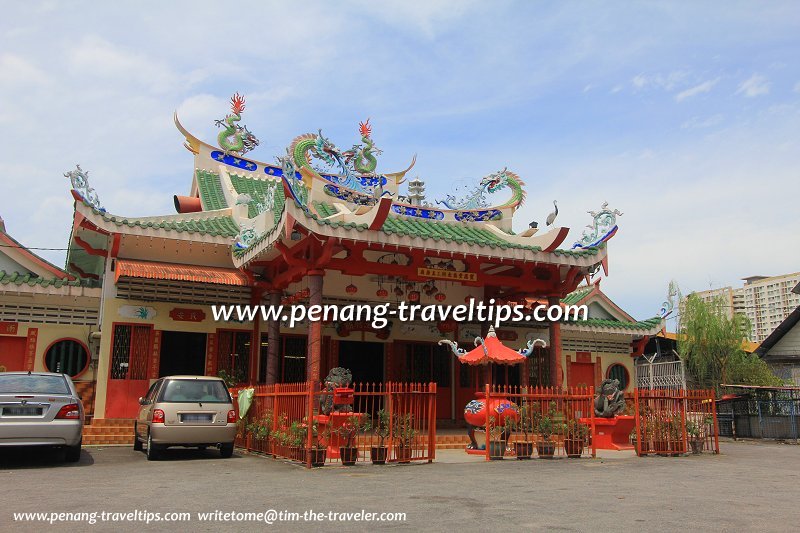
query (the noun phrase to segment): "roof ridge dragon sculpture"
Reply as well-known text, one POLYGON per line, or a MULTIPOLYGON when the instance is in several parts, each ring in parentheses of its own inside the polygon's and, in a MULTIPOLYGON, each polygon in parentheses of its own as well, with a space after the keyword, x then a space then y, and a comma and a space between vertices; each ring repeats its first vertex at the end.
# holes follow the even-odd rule
POLYGON ((523 203, 526 197, 526 193, 523 187, 525 183, 516 173, 509 171, 507 167, 502 170, 485 176, 474 189, 462 198, 457 198, 453 195, 447 195, 444 200, 435 200, 437 204, 443 205, 449 209, 480 209, 489 207, 489 203, 486 197, 487 193, 491 194, 508 187, 512 191, 512 195, 505 203, 491 207, 499 209, 510 207, 516 209, 523 203))
POLYGON ((231 109, 232 113, 227 115, 224 119, 219 119, 215 120, 215 126, 224 128, 218 135, 218 144, 224 150, 226 154, 233 152, 241 155, 250 151, 259 145, 259 140, 245 126, 237 124, 241 119, 241 115, 245 108, 245 99, 236 92, 231 98, 231 109))

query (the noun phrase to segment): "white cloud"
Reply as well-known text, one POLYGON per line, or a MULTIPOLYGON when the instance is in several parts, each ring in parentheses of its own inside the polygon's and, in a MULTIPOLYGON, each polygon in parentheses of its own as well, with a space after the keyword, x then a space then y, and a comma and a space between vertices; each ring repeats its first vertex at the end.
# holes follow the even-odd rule
POLYGON ((763 76, 755 74, 740 84, 736 94, 743 94, 747 97, 755 97, 761 95, 767 95, 770 91, 770 82, 763 76))
POLYGON ((68 61, 80 76, 104 78, 105 83, 128 83, 132 82, 154 91, 163 92, 176 89, 178 84, 179 76, 158 57, 149 57, 144 53, 125 49, 97 36, 87 36, 68 50, 68 61))
POLYGON ((666 74, 658 73, 647 75, 643 73, 638 74, 631 80, 634 90, 641 90, 649 87, 661 89, 670 92, 685 84, 689 73, 682 70, 675 70, 666 74))
POLYGON ((719 78, 712 80, 708 80, 704 82, 683 91, 679 93, 675 96, 675 101, 680 102, 688 98, 693 97, 699 94, 706 93, 710 92, 713 87, 719 82, 719 78))
POLYGON ((714 115, 705 117, 695 116, 684 122, 681 126, 682 129, 703 129, 715 126, 721 123, 723 119, 723 114, 716 114, 714 115))
POLYGON ((28 61, 17 55, 7 53, 0 55, 0 72, 2 72, 2 85, 41 85, 47 83, 49 79, 46 73, 28 61))

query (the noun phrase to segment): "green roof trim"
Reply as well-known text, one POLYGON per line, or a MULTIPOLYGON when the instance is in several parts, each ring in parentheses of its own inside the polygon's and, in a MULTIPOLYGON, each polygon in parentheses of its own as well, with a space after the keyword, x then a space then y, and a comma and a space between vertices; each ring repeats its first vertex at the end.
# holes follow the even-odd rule
POLYGON ((84 286, 89 286, 94 285, 88 280, 80 280, 78 279, 71 281, 66 278, 61 279, 57 278, 44 278, 28 273, 22 274, 18 272, 7 272, 0 269, 0 285, 6 285, 13 284, 19 286, 24 284, 32 287, 37 286, 47 287, 52 286, 56 288, 60 288, 64 286, 71 286, 75 287, 84 286))
POLYGON ((240 194, 247 194, 254 200, 248 206, 248 218, 254 218, 259 214, 258 209, 257 202, 261 199, 265 198, 268 190, 272 189, 274 202, 273 209, 275 216, 274 221, 278 222, 285 201, 283 185, 281 181, 274 179, 257 179, 230 173, 229 176, 234 189, 240 194))
POLYGON ((472 226, 448 222, 409 219, 392 216, 387 218, 381 229, 384 233, 415 237, 437 241, 454 242, 461 244, 466 244, 494 248, 508 249, 512 248, 536 251, 541 251, 541 247, 524 245, 509 242, 487 230, 472 226))
POLYGON ((314 202, 314 206, 319 214, 323 217, 328 217, 336 214, 340 211, 332 205, 325 202, 314 202))
POLYGON ((567 305, 575 304, 580 301, 590 293, 593 291, 594 286, 584 286, 586 287, 581 287, 574 291, 566 295, 561 301, 563 303, 567 305))
POLYGON ((636 322, 625 322, 613 320, 590 318, 586 320, 570 321, 566 323, 583 326, 603 328, 609 328, 632 331, 641 330, 650 330, 661 324, 662 317, 654 317, 636 322))
POLYGON ((168 219, 160 221, 151 219, 129 218, 116 216, 106 212, 101 212, 93 208, 93 213, 100 216, 106 221, 111 222, 118 226, 125 226, 158 229, 169 231, 192 233, 231 238, 239 234, 239 228, 231 216, 225 215, 209 216, 205 218, 187 219, 168 219))
POLYGON ((197 169, 196 174, 196 178, 200 196, 204 209, 208 211, 213 210, 225 209, 229 207, 226 202, 224 193, 222 189, 221 182, 218 174, 209 171, 197 169))

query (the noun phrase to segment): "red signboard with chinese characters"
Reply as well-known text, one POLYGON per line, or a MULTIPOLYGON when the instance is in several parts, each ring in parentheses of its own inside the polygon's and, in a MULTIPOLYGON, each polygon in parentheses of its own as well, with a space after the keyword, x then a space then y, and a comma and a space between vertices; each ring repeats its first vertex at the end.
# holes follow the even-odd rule
POLYGON ((19 324, 16 322, 0 322, 0 335, 16 335, 18 332, 18 328, 19 324))
POLYGON ((28 328, 25 359, 25 365, 24 370, 32 371, 34 369, 34 365, 38 334, 38 328, 28 328))
POLYGON ((198 309, 182 308, 175 307, 169 312, 169 316, 176 321, 202 322, 206 316, 204 312, 198 309))

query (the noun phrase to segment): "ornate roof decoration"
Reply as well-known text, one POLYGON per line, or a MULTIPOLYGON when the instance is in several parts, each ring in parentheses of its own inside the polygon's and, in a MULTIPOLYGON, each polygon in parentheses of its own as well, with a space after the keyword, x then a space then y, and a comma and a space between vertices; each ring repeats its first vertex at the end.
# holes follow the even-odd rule
POLYGON ((226 115, 224 119, 215 120, 215 125, 224 129, 218 134, 218 144, 224 150, 226 155, 233 153, 241 155, 250 151, 260 144, 259 140, 249 131, 246 126, 237 124, 241 121, 241 115, 245 108, 245 99, 236 92, 231 98, 231 114, 226 115))
POLYGON ((596 246, 609 240, 615 234, 618 229, 616 222, 616 217, 624 214, 617 209, 612 210, 608 208, 608 202, 604 202, 599 211, 587 211, 593 218, 593 223, 586 226, 589 230, 584 230, 581 239, 573 244, 572 248, 584 248, 596 246))
POLYGON ((674 309, 674 303, 676 296, 679 301, 681 299, 680 291, 675 280, 671 280, 669 284, 667 295, 667 299, 663 302, 659 311, 658 316, 662 318, 666 318, 671 315, 674 309))
POLYGON ((63 174, 70 179, 72 190, 86 203, 99 211, 104 213, 106 210, 100 204, 98 195, 95 190, 89 185, 88 176, 89 171, 83 171, 78 163, 75 170, 69 171, 63 174))
POLYGON ((436 204, 443 205, 449 209, 460 210, 467 209, 471 210, 489 208, 489 201, 486 196, 506 188, 512 190, 512 197, 504 203, 493 207, 500 208, 510 207, 516 209, 525 201, 526 193, 522 187, 524 183, 518 175, 509 171, 507 167, 500 171, 490 174, 482 179, 477 186, 461 198, 457 198, 453 195, 447 195, 446 200, 436 200, 436 204))

